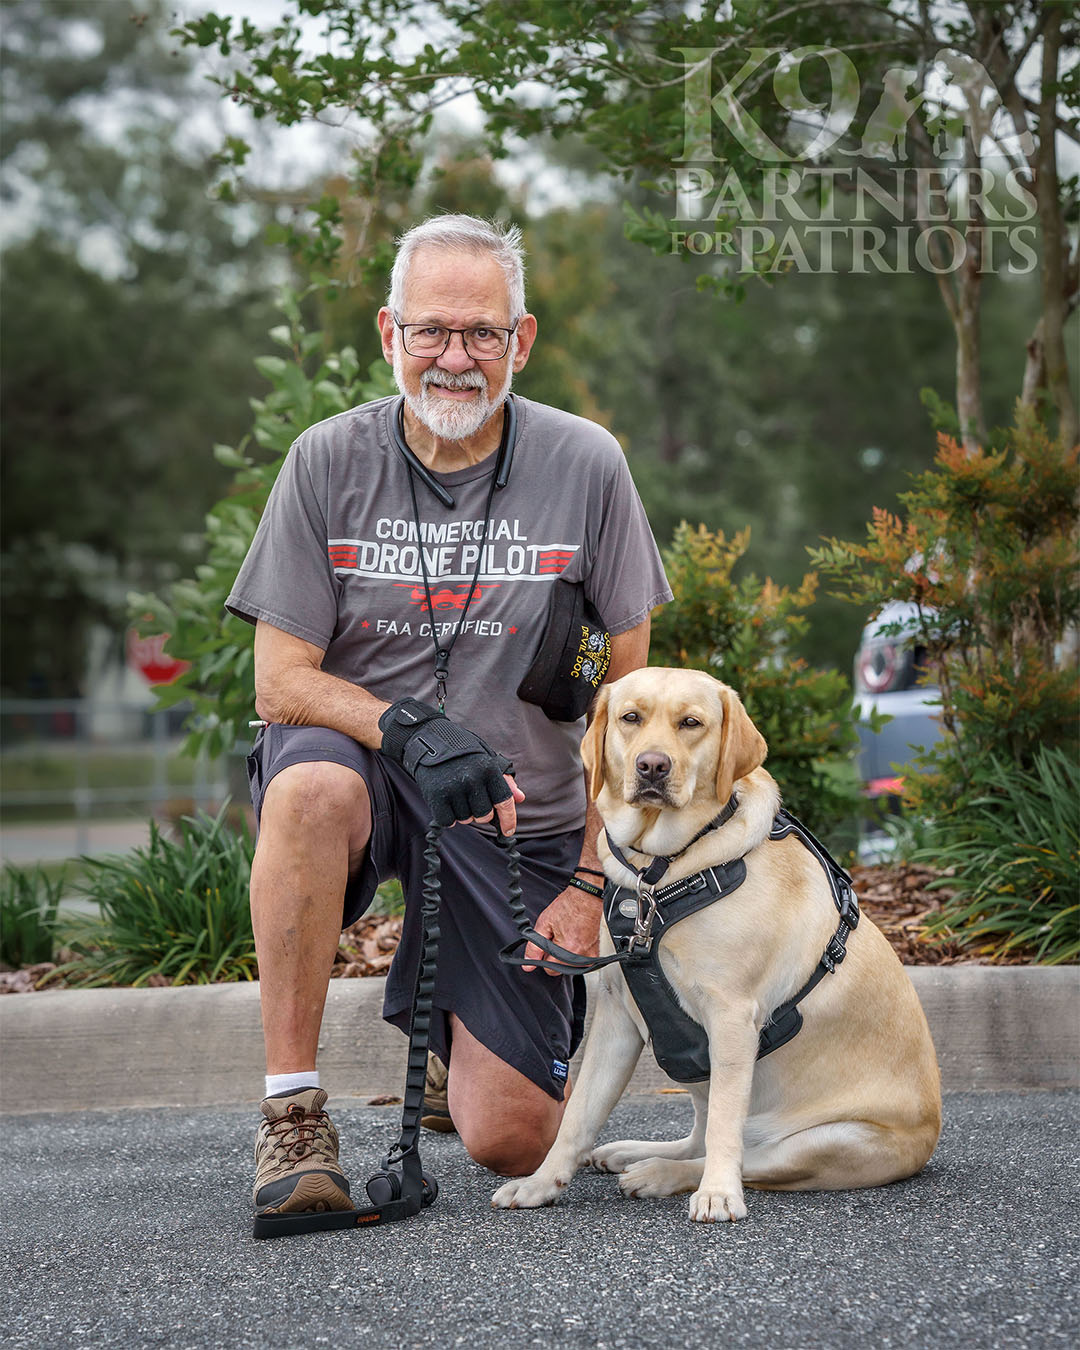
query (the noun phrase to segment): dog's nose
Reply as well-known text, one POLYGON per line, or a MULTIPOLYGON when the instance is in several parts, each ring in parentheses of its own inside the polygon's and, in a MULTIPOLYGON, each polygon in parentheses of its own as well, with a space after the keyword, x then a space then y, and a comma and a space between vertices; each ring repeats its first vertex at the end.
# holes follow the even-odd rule
POLYGON ((670 757, 660 752, 646 752, 639 755, 634 763, 639 777, 655 783, 667 777, 672 767, 670 757))

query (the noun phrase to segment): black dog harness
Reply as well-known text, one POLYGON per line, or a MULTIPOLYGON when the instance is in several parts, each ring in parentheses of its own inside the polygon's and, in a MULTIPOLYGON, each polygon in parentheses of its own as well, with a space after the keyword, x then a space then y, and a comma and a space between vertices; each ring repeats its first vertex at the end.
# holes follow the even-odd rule
MULTIPOLYGON (((569 973, 583 973, 614 963, 620 964, 631 993, 649 1029, 651 1044, 659 1066, 676 1082, 699 1082, 711 1076, 706 1030, 684 1010, 659 961, 660 940, 676 923, 735 892, 745 881, 747 870, 743 857, 704 870, 664 887, 655 888, 676 855, 656 857, 646 868, 635 868, 609 838, 608 843, 614 858, 639 877, 636 887, 625 887, 608 881, 604 890, 604 915, 616 951, 608 957, 589 958, 570 953, 523 925, 520 913, 516 915, 521 936, 500 954, 510 964, 525 964, 518 952, 529 941, 557 959, 529 963, 569 973)), ((850 877, 806 827, 783 808, 775 815, 768 840, 781 840, 793 834, 814 855, 824 870, 841 921, 813 972, 800 989, 771 1013, 761 1030, 757 1058, 761 1058, 795 1038, 804 1023, 797 1005, 845 959, 847 938, 859 922, 859 908, 850 877)), ((731 818, 737 808, 736 797, 680 853, 731 818)))
MULTIPOLYGON (((708 1079, 710 1071, 708 1043, 704 1028, 684 1010, 659 961, 660 940, 674 924, 738 890, 746 878, 746 861, 742 858, 701 871, 661 889, 650 890, 647 882, 636 889, 609 883, 605 889, 605 917, 616 951, 627 951, 623 972, 632 995, 649 1028, 653 1051, 660 1067, 677 1082, 696 1082, 708 1079)), ((795 1038, 804 1023, 797 1005, 845 959, 847 938, 859 922, 859 908, 850 877, 805 826, 785 810, 777 812, 768 839, 777 841, 794 834, 822 865, 840 917, 839 925, 809 979, 792 997, 773 1010, 761 1030, 757 1058, 761 1058, 795 1038)), ((650 869, 640 872, 643 882, 650 869)))

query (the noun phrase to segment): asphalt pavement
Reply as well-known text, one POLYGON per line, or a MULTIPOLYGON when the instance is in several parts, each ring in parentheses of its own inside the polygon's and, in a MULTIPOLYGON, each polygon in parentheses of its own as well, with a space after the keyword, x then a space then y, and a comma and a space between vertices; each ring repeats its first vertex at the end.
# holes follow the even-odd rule
MULTIPOLYGON (((686 1199, 623 1200, 612 1177, 584 1171, 553 1208, 526 1212, 492 1211, 489 1200, 497 1180, 466 1157, 456 1136, 423 1135, 423 1158, 442 1188, 436 1204, 412 1220, 379 1228, 256 1242, 250 1237, 249 1185, 256 1114, 247 1108, 67 1113, 6 1117, 2 1176, 4 1336, 6 1346, 162 1346, 597 1347, 760 1347, 777 1350, 811 1347, 1065 1347, 1079 1343, 1077 1092, 958 1093, 946 1097, 944 1131, 935 1157, 919 1177, 886 1188, 838 1193, 748 1193, 748 1219, 734 1226, 690 1224, 686 1199)), ((358 1192, 397 1133, 398 1110, 343 1099, 330 1103, 343 1140, 342 1159, 358 1192)), ((685 1095, 625 1098, 601 1138, 672 1137, 685 1131, 691 1108, 685 1095)))

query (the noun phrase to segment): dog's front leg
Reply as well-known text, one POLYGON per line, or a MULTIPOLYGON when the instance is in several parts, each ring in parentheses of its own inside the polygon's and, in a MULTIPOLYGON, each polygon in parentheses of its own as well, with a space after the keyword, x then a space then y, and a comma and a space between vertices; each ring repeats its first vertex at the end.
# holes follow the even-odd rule
POLYGON ((623 978, 605 971, 598 991, 593 1019, 585 1047, 581 1071, 568 1102, 555 1140, 544 1162, 532 1176, 510 1180, 493 1194, 492 1205, 498 1208, 529 1208, 550 1204, 569 1183, 576 1171, 589 1159, 592 1144, 629 1081, 645 1041, 609 982, 623 978))
POLYGON ((709 1039, 710 1069, 708 1112, 705 1140, 705 1167, 699 1188, 690 1198, 690 1218, 698 1222, 735 1221, 746 1216, 741 1174, 744 1124, 748 1113, 758 1042, 752 1005, 739 1003, 715 1004, 710 1008, 706 1027, 709 1039))

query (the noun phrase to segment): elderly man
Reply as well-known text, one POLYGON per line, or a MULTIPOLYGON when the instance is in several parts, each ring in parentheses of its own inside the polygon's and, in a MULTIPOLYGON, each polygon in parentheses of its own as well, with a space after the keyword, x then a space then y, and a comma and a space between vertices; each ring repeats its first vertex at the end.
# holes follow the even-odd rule
POLYGON ((500 964, 497 951, 517 936, 507 908, 505 859, 492 838, 493 822, 520 841, 524 901, 539 932, 574 952, 595 952, 601 905, 589 888, 599 822, 586 803, 578 747, 585 720, 558 722, 517 691, 546 638, 555 580, 579 583, 611 634, 610 679, 646 663, 651 609, 672 597, 618 443, 594 423, 509 394, 512 379, 527 363, 538 325, 525 308, 521 235, 463 215, 431 218, 402 237, 378 328, 402 397, 374 401, 309 428, 292 446, 227 604, 255 626, 256 708, 266 723, 248 760, 260 834, 250 881, 268 1075, 256 1147, 255 1204, 290 1212, 351 1206, 315 1063, 329 973, 341 929, 364 913, 380 880, 398 875, 407 898, 403 938, 387 981, 383 1016, 407 1030, 419 945, 424 833, 430 819, 458 826, 442 835, 442 937, 431 1032, 433 1052, 448 1066, 448 1114, 473 1158, 504 1176, 532 1172, 559 1128, 569 1059, 581 1035, 583 981, 500 964), (449 768, 415 753, 417 732, 455 757, 449 768))

